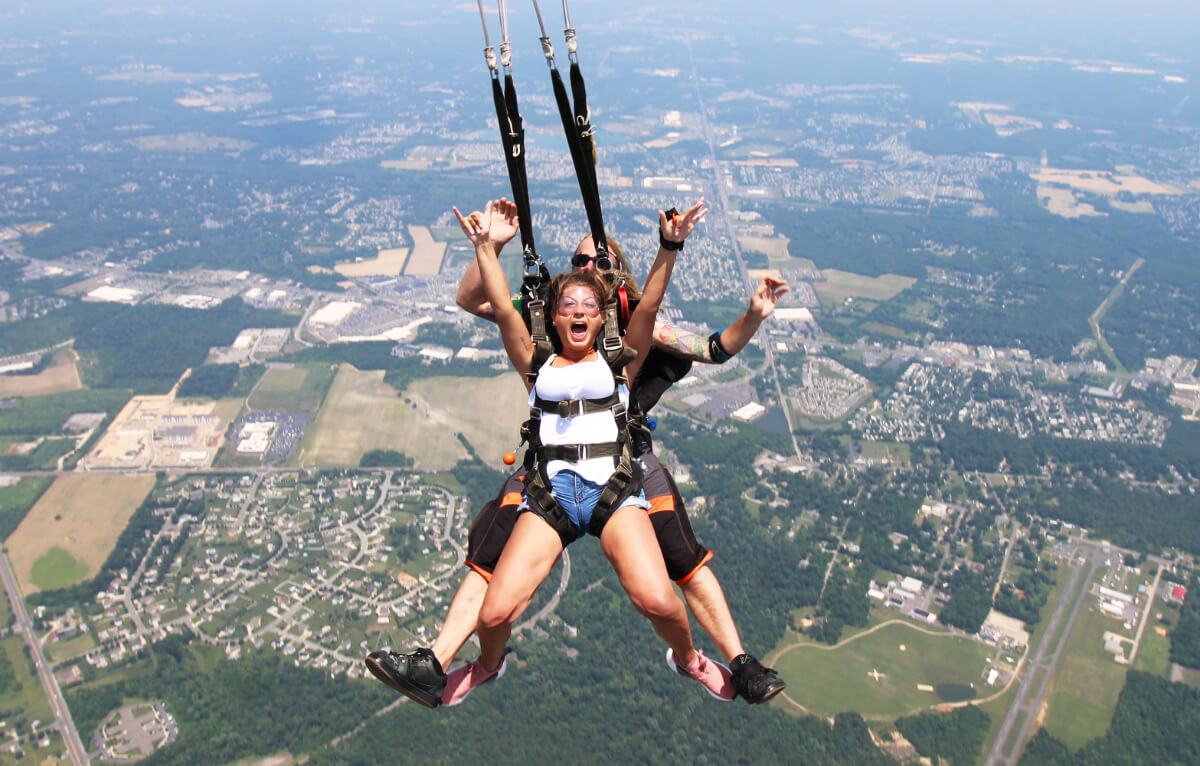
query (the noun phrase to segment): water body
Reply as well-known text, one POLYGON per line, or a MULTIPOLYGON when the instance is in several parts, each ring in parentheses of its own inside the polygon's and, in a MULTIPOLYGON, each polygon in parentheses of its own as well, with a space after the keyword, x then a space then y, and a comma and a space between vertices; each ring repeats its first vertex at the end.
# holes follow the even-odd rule
POLYGON ((942 702, 961 702, 975 699, 978 696, 977 691, 973 686, 960 684, 940 684, 935 686, 935 694, 942 702))

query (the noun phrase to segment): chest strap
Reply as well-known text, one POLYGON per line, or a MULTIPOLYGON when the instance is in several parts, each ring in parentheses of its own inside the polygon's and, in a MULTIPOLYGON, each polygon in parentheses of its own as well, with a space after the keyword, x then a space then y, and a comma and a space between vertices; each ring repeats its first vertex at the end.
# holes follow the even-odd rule
POLYGON ((620 457, 623 453, 624 447, 622 442, 612 442, 575 444, 564 444, 542 445, 539 450, 539 455, 544 461, 559 460, 574 462, 596 458, 611 457, 620 457))
POLYGON ((615 392, 607 397, 590 399, 547 400, 535 395, 534 406, 544 412, 552 413, 564 418, 613 410, 613 406, 620 403, 620 396, 615 392))

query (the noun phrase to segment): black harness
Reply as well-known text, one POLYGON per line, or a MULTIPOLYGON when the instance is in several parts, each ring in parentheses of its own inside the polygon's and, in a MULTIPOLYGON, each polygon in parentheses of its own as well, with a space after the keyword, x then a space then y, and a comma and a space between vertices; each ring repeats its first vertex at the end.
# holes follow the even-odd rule
MULTIPOLYGON (((551 459, 574 461, 595 457, 612 457, 616 465, 592 516, 589 532, 597 535, 612 514, 629 497, 641 490, 641 473, 633 457, 632 446, 642 440, 633 437, 644 418, 631 418, 615 391, 625 381, 623 370, 636 356, 636 351, 623 343, 624 327, 634 309, 622 283, 623 272, 613 269, 617 284, 613 299, 603 308, 603 331, 597 339, 597 351, 613 373, 614 391, 611 396, 596 400, 550 401, 537 397, 520 435, 529 446, 525 456, 527 501, 554 527, 565 545, 575 538, 576 531, 552 495, 545 465, 551 459), (542 445, 540 439, 540 425, 543 411, 568 416, 610 410, 617 425, 618 440, 602 444, 542 445)), ((524 259, 524 271, 521 293, 523 315, 529 328, 534 351, 528 377, 532 382, 555 349, 547 324, 546 294, 550 275, 535 249, 524 158, 524 131, 513 82, 505 0, 497 2, 502 35, 499 62, 488 38, 487 21, 481 0, 477 0, 485 34, 485 59, 491 76, 493 97, 514 201, 518 210, 524 259), (502 86, 500 68, 504 70, 502 86)), ((563 2, 566 42, 570 61, 571 99, 555 62, 553 47, 543 25, 539 6, 533 0, 542 34, 541 43, 551 74, 552 85, 598 256, 606 256, 616 265, 606 239, 595 168, 595 146, 583 78, 578 63, 576 35, 563 2)))
POLYGON ((627 409, 621 401, 617 389, 624 381, 619 368, 613 371, 614 391, 607 397, 592 399, 548 400, 536 395, 529 418, 521 428, 522 439, 528 444, 525 461, 526 477, 524 489, 528 505, 555 529, 564 547, 577 538, 578 531, 552 494, 550 480, 546 468, 550 460, 580 461, 587 459, 608 457, 614 459, 614 470, 603 488, 592 515, 587 532, 598 537, 613 513, 642 488, 642 472, 634 456, 635 439, 627 409), (545 445, 540 440, 540 428, 543 415, 548 412, 564 418, 605 411, 610 412, 617 427, 617 441, 598 443, 545 445))

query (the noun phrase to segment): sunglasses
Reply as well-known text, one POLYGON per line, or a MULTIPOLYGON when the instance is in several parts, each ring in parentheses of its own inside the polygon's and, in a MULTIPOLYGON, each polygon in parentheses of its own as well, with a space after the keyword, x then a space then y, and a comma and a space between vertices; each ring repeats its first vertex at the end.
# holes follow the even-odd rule
POLYGON ((558 310, 560 314, 567 315, 574 314, 580 304, 584 314, 590 317, 595 317, 599 315, 600 311, 600 307, 598 301, 594 298, 586 298, 580 303, 573 298, 565 297, 558 302, 558 310))
POLYGON ((612 270, 613 266, 613 262, 610 256, 606 254, 600 254, 593 256, 589 256, 583 253, 575 252, 571 259, 571 265, 575 268, 583 268, 590 262, 594 262, 594 267, 599 270, 606 271, 612 270))

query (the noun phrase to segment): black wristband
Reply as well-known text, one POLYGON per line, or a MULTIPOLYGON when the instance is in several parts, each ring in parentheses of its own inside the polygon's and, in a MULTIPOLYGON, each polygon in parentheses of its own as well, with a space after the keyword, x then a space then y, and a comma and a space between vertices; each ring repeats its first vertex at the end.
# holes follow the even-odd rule
POLYGON ((664 249, 671 251, 679 251, 683 249, 684 245, 684 241, 679 241, 677 242, 666 239, 660 227, 660 246, 664 249))
POLYGON ((708 340, 709 353, 713 361, 718 364, 722 364, 732 358, 734 355, 729 353, 722 344, 720 338, 722 331, 717 331, 710 336, 708 340))
MULTIPOLYGON (((666 239, 660 226, 659 235, 660 233, 660 243, 661 247, 669 251, 679 251, 683 249, 684 242, 676 242, 666 239)), ((680 214, 674 206, 663 212, 667 220, 671 221, 680 214)))

